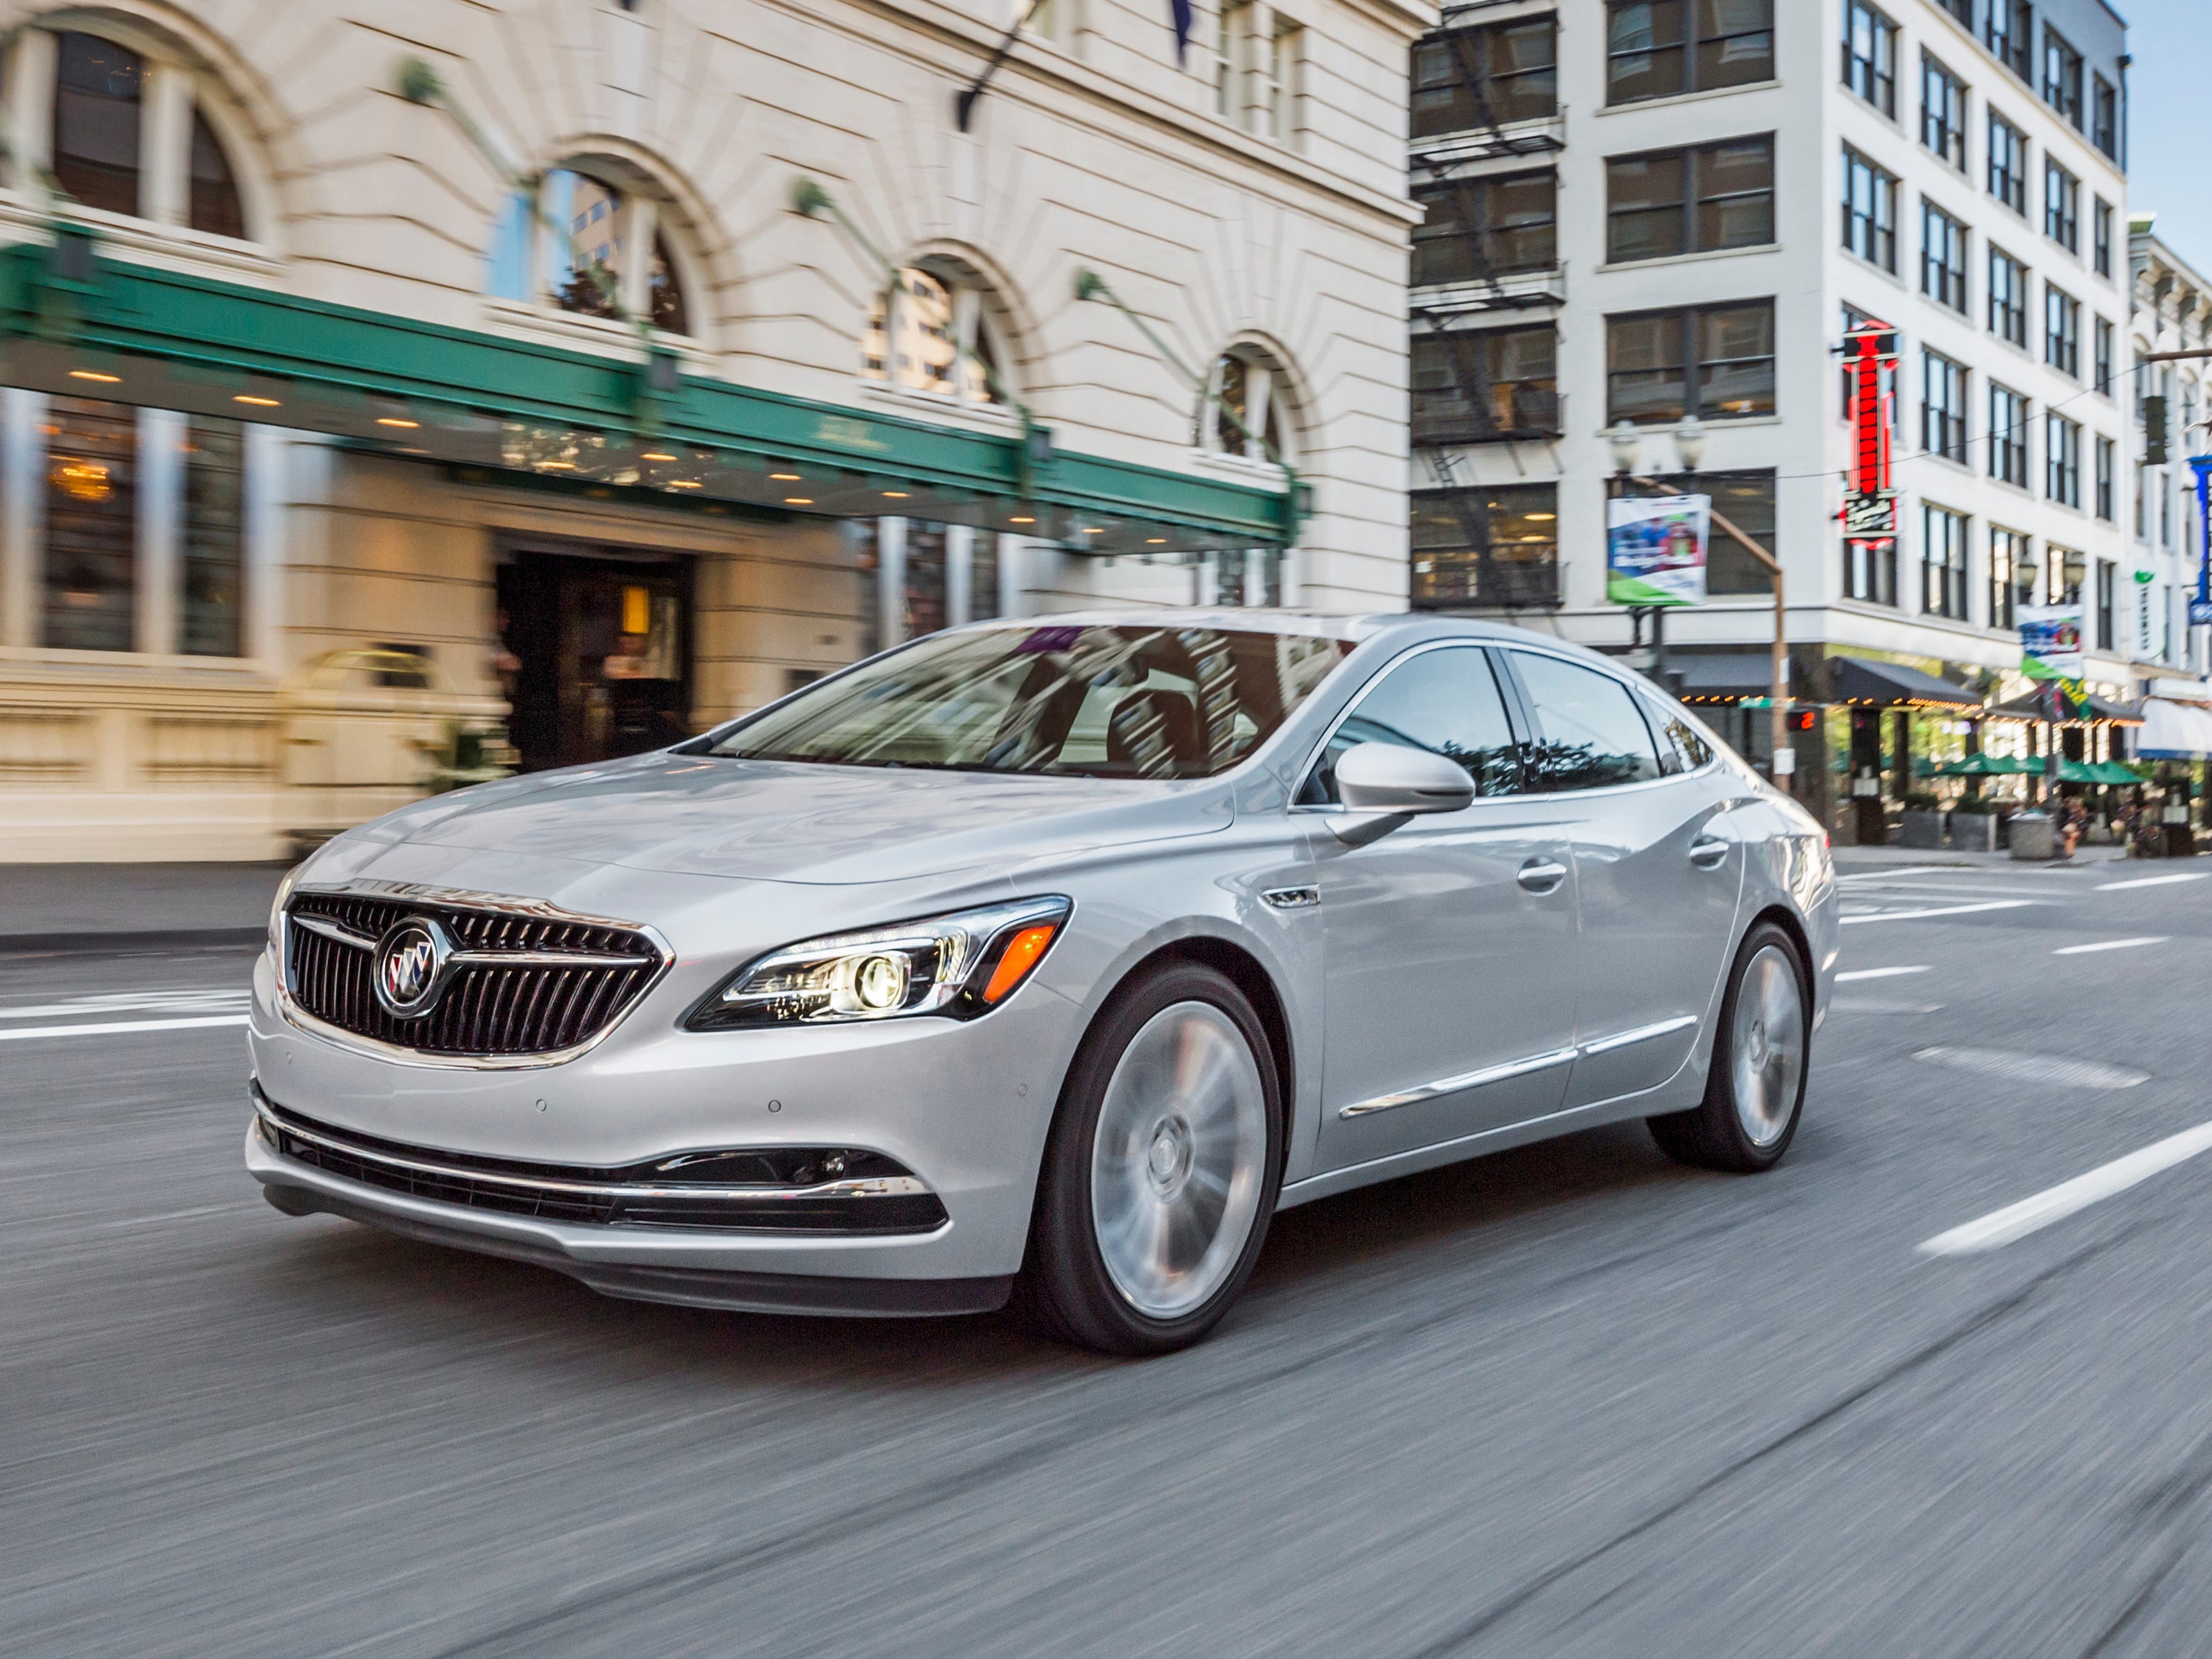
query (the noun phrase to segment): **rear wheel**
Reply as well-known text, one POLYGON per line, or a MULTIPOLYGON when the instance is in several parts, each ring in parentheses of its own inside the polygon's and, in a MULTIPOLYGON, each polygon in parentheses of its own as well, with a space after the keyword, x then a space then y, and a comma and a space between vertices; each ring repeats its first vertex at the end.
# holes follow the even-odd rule
POLYGON ((1648 1119, 1647 1124, 1661 1149, 1681 1163, 1746 1174, 1767 1170, 1780 1160, 1796 1132, 1806 1086, 1811 1027, 1808 976, 1796 943, 1785 931, 1770 921, 1753 927, 1737 953, 1722 1006, 1705 1099, 1692 1110, 1648 1119))
POLYGON ((1086 1038, 1069 1075, 1044 1159, 1028 1257, 1017 1288, 1017 1308, 1054 1338, 1117 1355, 1163 1353, 1199 1340, 1224 1315, 1250 1275, 1278 1194, 1282 1152, 1279 1086, 1270 1047, 1249 1001, 1225 975, 1194 963, 1169 963, 1145 974, 1121 991, 1086 1038))

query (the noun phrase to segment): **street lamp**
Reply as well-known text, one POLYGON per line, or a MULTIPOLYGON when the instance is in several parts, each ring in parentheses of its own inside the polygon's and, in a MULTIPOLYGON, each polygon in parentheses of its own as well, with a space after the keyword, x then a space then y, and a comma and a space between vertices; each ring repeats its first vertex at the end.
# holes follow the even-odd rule
POLYGON ((1610 428, 1609 438, 1615 473, 1622 475, 1632 475, 1637 471, 1640 451, 1640 434, 1633 423, 1623 417, 1610 428))
POLYGON ((1695 414, 1692 412, 1676 428, 1674 438, 1677 455, 1682 471, 1691 474, 1697 472, 1705 452, 1705 438, 1704 424, 1695 414))

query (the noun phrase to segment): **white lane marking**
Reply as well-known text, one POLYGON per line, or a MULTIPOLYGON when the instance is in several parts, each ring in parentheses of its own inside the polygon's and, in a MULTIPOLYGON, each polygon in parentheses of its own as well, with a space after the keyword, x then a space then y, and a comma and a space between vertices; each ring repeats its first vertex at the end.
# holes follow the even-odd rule
POLYGON ((1839 925, 1844 925, 1875 921, 1934 917, 1992 911, 2032 905, 2039 901, 2020 899, 1998 901, 1911 910, 1879 912, 1839 917, 1839 925))
POLYGON ((238 1027, 249 1024, 249 1015, 240 1014, 181 1018, 69 1024, 0 1030, 0 1042, 58 1038, 218 1027, 238 1027))
POLYGON ((1899 1000, 1839 997, 1832 1000, 1831 1006, 1838 1012, 1851 1013, 1923 1015, 1941 1012, 1945 1005, 1924 1003, 1909 1003, 1899 1000))
POLYGON ((2174 1135, 2033 1196, 1934 1237, 1917 1247, 1921 1253, 1937 1255, 1963 1255, 1990 1250, 2016 1240, 2212 1149, 2212 1124, 2205 1124, 2174 1135))
POLYGON ((1919 974, 1932 970, 1929 965, 1899 965, 1838 972, 1834 977, 1838 983, 1919 974))
POLYGON ((2057 955, 2083 954, 2154 945, 2167 942, 2168 936, 2144 936, 2098 941, 2055 949, 2051 953, 2057 955))
POLYGON ((1933 1047, 1914 1053, 1912 1059, 2017 1081, 2073 1088, 2112 1090, 2132 1087, 2148 1080, 2147 1073, 2072 1057, 1971 1048, 1933 1047))
POLYGON ((2135 878, 2100 884, 2095 890, 2105 891, 2163 885, 2204 880, 2212 878, 2212 872, 2191 872, 2135 878))
POLYGON ((70 1016, 129 1012, 208 1012, 243 1011, 249 1004, 251 992, 243 988, 212 990, 159 990, 90 995, 53 1003, 0 1008, 0 1020, 66 1018, 70 1016))

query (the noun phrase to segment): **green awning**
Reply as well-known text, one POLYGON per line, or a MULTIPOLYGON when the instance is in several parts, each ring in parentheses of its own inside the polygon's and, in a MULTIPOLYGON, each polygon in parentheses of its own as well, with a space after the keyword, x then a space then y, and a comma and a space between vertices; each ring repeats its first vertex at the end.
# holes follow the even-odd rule
POLYGON ((2022 757, 1996 757, 1978 752, 1936 769, 1936 775, 1958 777, 2010 775, 2040 773, 2043 769, 2042 763, 2022 757))
POLYGON ((782 395, 679 371, 677 359, 640 337, 603 356, 99 258, 88 237, 65 228, 57 243, 0 247, 0 381, 42 391, 283 425, 335 435, 382 453, 647 499, 716 501, 753 516, 917 516, 1059 541, 1084 551, 1137 556, 1286 544, 1295 537, 1297 505, 1291 492, 1054 450, 1044 432, 984 434, 782 395))

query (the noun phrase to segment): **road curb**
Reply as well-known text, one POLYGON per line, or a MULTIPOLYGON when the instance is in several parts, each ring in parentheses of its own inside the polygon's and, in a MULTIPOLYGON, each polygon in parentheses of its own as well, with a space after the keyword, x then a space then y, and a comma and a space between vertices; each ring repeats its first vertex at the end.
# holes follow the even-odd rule
POLYGON ((90 933, 81 931, 0 935, 0 957, 20 955, 91 955, 196 948, 235 948, 261 945, 267 936, 264 925, 242 927, 213 927, 90 933))

